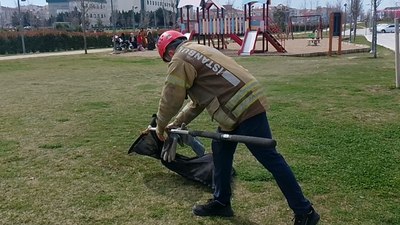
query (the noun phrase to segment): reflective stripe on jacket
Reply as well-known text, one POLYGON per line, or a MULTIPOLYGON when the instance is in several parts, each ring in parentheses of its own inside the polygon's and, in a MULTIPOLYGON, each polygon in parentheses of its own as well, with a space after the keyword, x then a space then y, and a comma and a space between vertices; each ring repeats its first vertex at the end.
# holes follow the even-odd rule
POLYGON ((159 106, 158 114, 158 126, 165 127, 172 118, 178 113, 173 124, 189 123, 195 118, 206 108, 212 119, 217 121, 222 130, 232 130, 241 122, 253 116, 265 111, 266 101, 263 91, 258 82, 247 70, 238 64, 233 59, 210 47, 191 42, 187 42, 180 45, 177 49, 171 61, 168 66, 168 71, 159 106), (191 98, 184 108, 179 112, 183 104, 187 95, 191 98))

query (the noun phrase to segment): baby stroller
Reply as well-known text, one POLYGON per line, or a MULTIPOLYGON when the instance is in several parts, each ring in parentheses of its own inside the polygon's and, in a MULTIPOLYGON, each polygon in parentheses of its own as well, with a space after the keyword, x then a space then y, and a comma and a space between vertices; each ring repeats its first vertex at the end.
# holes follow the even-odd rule
POLYGON ((127 51, 129 48, 129 43, 121 38, 120 36, 116 35, 115 34, 113 41, 114 43, 115 41, 115 50, 120 51, 127 51))

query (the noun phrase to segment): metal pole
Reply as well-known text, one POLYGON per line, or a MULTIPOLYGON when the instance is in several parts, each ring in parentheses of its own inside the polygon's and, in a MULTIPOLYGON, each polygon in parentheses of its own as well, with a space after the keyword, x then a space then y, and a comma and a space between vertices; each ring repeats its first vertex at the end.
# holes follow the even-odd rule
POLYGON ((153 16, 154 14, 154 27, 156 30, 157 24, 156 15, 156 11, 155 10, 153 16))
POLYGON ((24 28, 22 22, 21 9, 20 4, 20 0, 16 1, 18 2, 18 8, 20 28, 21 38, 22 44, 23 54, 27 53, 26 52, 25 46, 24 35, 24 28))
POLYGON ((164 28, 166 28, 166 17, 164 5, 164 0, 162 0, 161 4, 162 2, 162 7, 163 19, 164 23, 162 24, 164 24, 164 28))
POLYGON ((132 30, 135 31, 135 5, 134 4, 136 3, 133 3, 132 8, 132 30))
POLYGON ((352 42, 352 35, 353 19, 353 0, 351 0, 350 5, 350 16, 351 14, 350 19, 350 31, 349 38, 349 42, 352 42))
POLYGON ((369 53, 373 53, 374 49, 374 17, 373 10, 374 0, 371 0, 370 7, 370 22, 369 27, 370 25, 370 30, 372 31, 371 38, 372 36, 371 47, 371 52, 369 53))
POLYGON ((113 53, 115 53, 116 43, 115 37, 116 31, 115 22, 114 11, 113 0, 111 0, 111 18, 113 29, 113 41, 114 39, 113 46, 113 53))
POLYGON ((395 55, 396 73, 396 88, 399 88, 400 86, 400 64, 399 59, 400 61, 399 50, 399 18, 395 18, 395 55))
POLYGON ((347 4, 345 3, 344 5, 345 9, 344 24, 344 31, 343 38, 345 38, 346 30, 347 15, 347 11, 346 13, 347 9, 347 4))
POLYGON ((0 3, 0 25, 1 23, 0 27, 2 30, 4 25, 2 24, 4 24, 3 20, 2 11, 1 0, 0 3))
POLYGON ((377 58, 377 5, 376 1, 378 0, 374 0, 374 4, 373 17, 373 43, 374 47, 373 45, 373 50, 374 58, 377 58))

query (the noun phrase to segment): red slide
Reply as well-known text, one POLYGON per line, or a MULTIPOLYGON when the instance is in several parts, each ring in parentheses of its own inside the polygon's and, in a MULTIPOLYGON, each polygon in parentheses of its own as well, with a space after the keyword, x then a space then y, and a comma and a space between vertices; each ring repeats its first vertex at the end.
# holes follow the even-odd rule
POLYGON ((235 34, 229 34, 229 37, 233 40, 238 44, 241 46, 242 46, 243 41, 240 37, 235 34))

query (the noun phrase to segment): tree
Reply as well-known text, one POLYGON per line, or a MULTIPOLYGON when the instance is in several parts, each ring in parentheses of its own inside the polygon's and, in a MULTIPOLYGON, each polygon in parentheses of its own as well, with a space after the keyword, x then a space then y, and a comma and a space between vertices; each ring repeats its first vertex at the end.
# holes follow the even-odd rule
POLYGON ((275 9, 273 13, 273 19, 275 23, 279 26, 280 30, 285 30, 287 20, 287 16, 288 10, 287 6, 279 5, 275 8, 275 9))
POLYGON ((96 26, 99 31, 99 29, 102 30, 103 28, 103 23, 101 19, 99 17, 96 21, 96 26))
MULTIPOLYGON (((175 11, 177 6, 177 1, 175 0, 170 0, 170 5, 171 3, 172 7, 173 10, 171 14, 172 26, 175 27, 176 27, 177 17, 177 12, 175 11)), ((233 0, 233 4, 235 1, 236 0, 233 0)))
POLYGON ((56 21, 56 16, 55 18, 52 14, 48 19, 44 21, 44 26, 49 26, 47 27, 53 26, 53 25, 56 21))
POLYGON ((88 22, 86 16, 90 10, 94 8, 94 5, 92 4, 87 3, 92 1, 80 0, 76 0, 77 2, 77 8, 81 13, 81 18, 80 16, 81 21, 82 31, 83 31, 84 47, 85 54, 87 54, 87 39, 86 35, 87 27, 88 22))
POLYGON ((343 5, 342 0, 337 0, 335 6, 334 5, 335 11, 342 11, 342 9, 343 5))
MULTIPOLYGON (((133 19, 135 24, 133 24, 131 25, 135 25, 135 28, 138 24, 138 21, 140 21, 140 13, 139 12, 135 12, 134 10, 133 15, 134 18, 133 19)), ((133 23, 133 21, 131 22, 133 23)))
POLYGON ((164 20, 165 16, 164 18, 164 10, 162 8, 158 8, 155 12, 156 13, 156 17, 155 17, 158 23, 155 25, 157 26, 163 25, 162 26, 166 23, 164 20))
POLYGON ((373 52, 374 58, 377 58, 377 15, 376 10, 377 12, 377 7, 381 4, 381 0, 372 0, 373 8, 373 14, 372 16, 373 28, 372 38, 371 49, 372 54, 373 52))
POLYGON ((11 17, 11 22, 12 26, 16 27, 19 26, 20 22, 18 12, 16 11, 14 11, 11 17))
POLYGON ((76 6, 73 11, 67 12, 65 12, 57 14, 56 18, 56 22, 67 22, 74 26, 75 27, 79 27, 82 22, 82 16, 80 10, 79 12, 76 6))
POLYGON ((350 6, 350 11, 352 16, 353 30, 353 41, 352 39, 353 43, 355 40, 357 28, 357 22, 359 17, 361 13, 363 1, 361 0, 352 0, 350 6))
POLYGON ((303 9, 307 9, 307 0, 304 0, 303 6, 302 7, 303 9))

